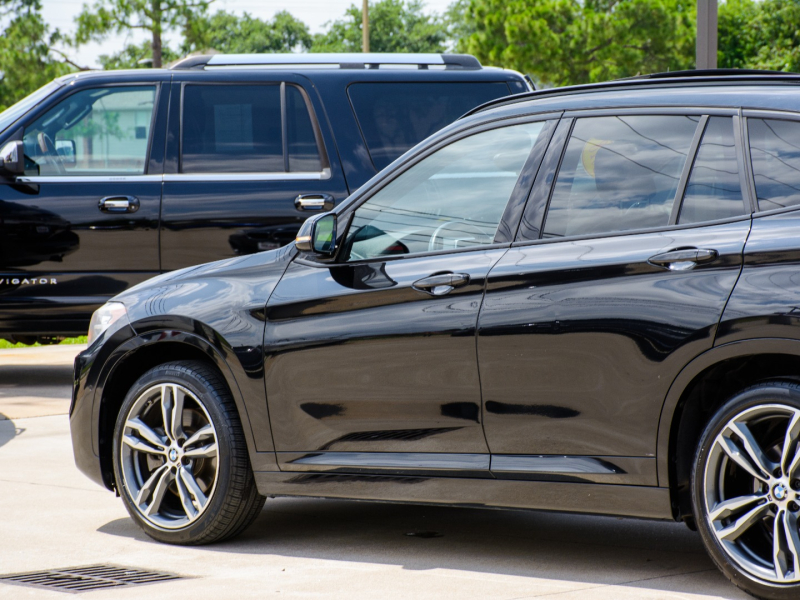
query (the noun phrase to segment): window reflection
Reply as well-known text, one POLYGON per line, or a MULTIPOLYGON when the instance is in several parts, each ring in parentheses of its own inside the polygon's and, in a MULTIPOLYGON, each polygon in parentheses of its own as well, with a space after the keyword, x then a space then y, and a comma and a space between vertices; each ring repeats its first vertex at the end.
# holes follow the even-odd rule
POLYGON ((698 121, 697 117, 681 116, 618 116, 578 119, 572 132, 553 193, 545 222, 543 237, 559 237, 603 233, 668 225, 680 177, 698 121))
POLYGON ((759 210, 769 210, 800 204, 800 123, 789 121, 748 118, 750 150, 759 210))

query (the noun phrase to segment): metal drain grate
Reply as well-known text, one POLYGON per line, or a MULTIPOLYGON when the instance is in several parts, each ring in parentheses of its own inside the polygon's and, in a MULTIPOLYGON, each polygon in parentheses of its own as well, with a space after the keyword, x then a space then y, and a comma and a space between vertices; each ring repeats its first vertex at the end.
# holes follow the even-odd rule
POLYGON ((61 591, 71 593, 77 593, 115 587, 128 587, 181 579, 185 577, 168 573, 142 570, 111 565, 91 565, 91 566, 57 569, 7 575, 0 575, 0 582, 61 591))

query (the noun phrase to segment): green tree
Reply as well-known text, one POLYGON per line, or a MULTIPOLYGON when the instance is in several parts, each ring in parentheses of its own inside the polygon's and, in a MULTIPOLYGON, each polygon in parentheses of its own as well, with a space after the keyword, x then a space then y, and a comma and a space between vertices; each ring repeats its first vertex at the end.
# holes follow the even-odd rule
POLYGON ((75 44, 82 44, 92 40, 102 40, 114 33, 122 33, 137 29, 151 33, 152 66, 158 68, 162 66, 163 56, 162 33, 171 29, 190 27, 193 20, 203 16, 213 0, 97 0, 93 6, 86 5, 76 19, 78 27, 75 36, 75 44))
POLYGON ((224 53, 261 53, 303 51, 310 49, 312 41, 307 25, 286 11, 277 12, 271 21, 266 21, 253 17, 246 13, 241 17, 219 10, 214 15, 197 18, 188 23, 184 31, 185 39, 183 46, 183 52, 213 50, 224 53))
POLYGON ((584 83, 637 75, 643 73, 691 68, 694 64, 694 32, 695 8, 692 0, 531 0, 470 0, 463 27, 473 32, 458 42, 459 49, 475 54, 483 63, 500 65, 529 73, 535 79, 547 85, 563 85, 584 83))
POLYGON ((5 25, 0 36, 0 71, 2 75, 0 86, 0 110, 4 109, 53 79, 74 70, 77 66, 70 63, 65 56, 54 57, 53 46, 62 40, 58 30, 51 30, 42 17, 40 0, 0 0, 0 17, 5 25))
MULTIPOLYGON (((376 52, 444 52, 447 35, 447 25, 441 18, 424 14, 422 0, 381 0, 369 4, 369 31, 370 51, 376 52)), ((315 35, 311 52, 360 52, 362 48, 362 12, 360 7, 353 4, 346 12, 344 18, 329 24, 329 29, 326 33, 315 35)))
POLYGON ((755 56, 745 64, 749 67, 772 70, 796 72, 800 71, 800 0, 765 0, 759 4, 759 13, 756 19, 750 23, 755 40, 751 47, 755 50, 755 56))
POLYGON ((748 68, 752 65, 754 57, 758 54, 758 47, 762 42, 755 26, 760 13, 760 4, 752 0, 728 0, 718 6, 718 68, 748 68))
MULTIPOLYGON (((145 41, 139 44, 131 44, 126 46, 118 52, 111 55, 100 55, 99 60, 101 67, 105 70, 147 68, 152 67, 152 45, 150 41, 145 41)), ((178 53, 167 46, 162 44, 162 63, 167 64, 172 61, 176 60, 181 57, 178 53)))

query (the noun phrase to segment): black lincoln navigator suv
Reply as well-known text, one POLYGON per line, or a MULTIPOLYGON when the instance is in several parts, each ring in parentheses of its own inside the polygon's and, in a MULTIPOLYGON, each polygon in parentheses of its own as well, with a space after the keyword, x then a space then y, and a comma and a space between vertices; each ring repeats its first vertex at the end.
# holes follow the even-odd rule
POLYGON ((154 275, 195 264, 277 248, 293 240, 301 223, 312 213, 329 210, 415 144, 481 103, 531 89, 519 73, 496 68, 483 68, 473 56, 439 54, 294 54, 286 55, 217 55, 186 58, 171 69, 78 73, 59 78, 0 115, 0 148, 4 148, 0 174, 0 337, 23 340, 85 333, 91 313, 110 297, 154 275))

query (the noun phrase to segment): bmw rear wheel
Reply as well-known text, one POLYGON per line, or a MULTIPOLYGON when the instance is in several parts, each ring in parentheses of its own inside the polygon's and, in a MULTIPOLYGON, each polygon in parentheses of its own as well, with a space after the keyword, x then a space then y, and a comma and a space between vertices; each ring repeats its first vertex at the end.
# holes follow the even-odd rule
POLYGON ((148 535, 160 541, 181 544, 199 544, 219 541, 242 531, 259 513, 264 501, 256 489, 239 418, 232 399, 223 379, 210 365, 195 361, 181 361, 158 366, 145 373, 132 387, 122 405, 115 429, 113 458, 117 487, 129 513, 148 535))
POLYGON ((701 535, 713 559, 733 583, 754 596, 772 600, 781 600, 800 597, 800 385, 788 382, 773 382, 754 386, 734 396, 715 414, 704 433, 696 455, 693 477, 693 496, 695 515, 701 535))

